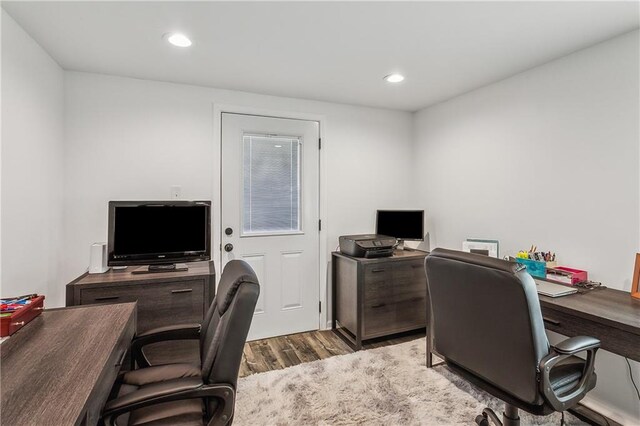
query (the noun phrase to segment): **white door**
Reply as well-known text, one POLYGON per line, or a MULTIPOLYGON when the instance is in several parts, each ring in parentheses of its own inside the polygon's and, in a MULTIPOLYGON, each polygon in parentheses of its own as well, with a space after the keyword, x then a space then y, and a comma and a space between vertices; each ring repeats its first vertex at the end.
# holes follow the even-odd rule
POLYGON ((222 122, 221 190, 222 194, 221 218, 222 264, 234 259, 242 259, 253 267, 260 282, 260 293, 248 339, 252 340, 318 329, 319 325, 319 122, 312 121, 223 113, 222 122))

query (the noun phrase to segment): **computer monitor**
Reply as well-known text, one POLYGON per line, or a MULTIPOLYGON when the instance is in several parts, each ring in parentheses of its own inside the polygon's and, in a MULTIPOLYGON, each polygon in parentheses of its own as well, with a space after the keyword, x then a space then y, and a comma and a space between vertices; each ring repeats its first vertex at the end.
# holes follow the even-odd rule
POLYGON ((376 234, 391 236, 401 240, 423 241, 424 237, 424 210, 377 210, 376 234))

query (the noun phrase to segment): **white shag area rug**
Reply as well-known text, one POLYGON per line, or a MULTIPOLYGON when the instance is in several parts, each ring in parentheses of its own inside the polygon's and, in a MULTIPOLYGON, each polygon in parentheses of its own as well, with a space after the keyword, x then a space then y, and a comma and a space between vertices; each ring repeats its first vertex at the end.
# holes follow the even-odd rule
MULTIPOLYGON (((362 351, 245 377, 239 380, 235 410, 234 426, 251 425, 475 425, 474 420, 484 407, 491 406, 501 418, 504 404, 460 378, 443 365, 428 370, 425 365, 425 338, 396 345, 362 351)), ((521 425, 560 425, 560 413, 539 417, 520 411, 521 425)), ((565 421, 571 425, 585 424, 566 412, 565 421)))

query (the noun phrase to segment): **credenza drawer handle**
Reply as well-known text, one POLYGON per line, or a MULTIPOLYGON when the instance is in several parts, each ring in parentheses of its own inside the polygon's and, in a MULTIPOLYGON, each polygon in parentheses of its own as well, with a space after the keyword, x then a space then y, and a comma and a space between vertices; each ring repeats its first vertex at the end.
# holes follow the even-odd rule
POLYGON ((372 271, 370 272, 375 273, 383 272, 386 270, 384 269, 372 269, 372 271))
POLYGON ((383 303, 381 304, 372 305, 371 308, 380 308, 385 306, 387 305, 383 303))
POLYGON ((15 322, 11 324, 14 326, 23 326, 25 323, 25 321, 19 321, 21 322, 15 322))
POLYGON ((119 367, 123 365, 124 361, 124 360, 126 356, 127 351, 125 349, 119 358, 120 359, 116 362, 115 367, 119 367))
POLYGON ((106 296, 102 297, 96 297, 95 300, 96 301, 116 300, 119 299, 119 296, 106 296))
POLYGON ((559 321, 555 320, 545 317, 543 317, 543 321, 546 323, 548 323, 555 326, 561 326, 561 324, 559 321))
POLYGON ((172 290, 171 293, 173 294, 186 293, 191 292, 194 290, 190 289, 181 289, 177 290, 172 290))

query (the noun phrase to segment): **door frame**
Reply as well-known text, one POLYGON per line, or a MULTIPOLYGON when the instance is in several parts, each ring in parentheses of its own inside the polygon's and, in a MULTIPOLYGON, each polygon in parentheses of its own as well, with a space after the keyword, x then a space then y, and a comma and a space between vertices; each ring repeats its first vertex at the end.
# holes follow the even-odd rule
POLYGON ((322 144, 319 153, 319 172, 318 181, 319 187, 318 212, 322 225, 318 238, 319 271, 318 284, 319 298, 322 308, 318 318, 318 329, 323 330, 331 328, 329 314, 329 303, 328 272, 329 266, 327 248, 327 201, 325 163, 326 142, 325 135, 326 117, 322 114, 296 112, 239 105, 234 105, 213 103, 213 133, 214 153, 213 184, 214 192, 212 200, 215 204, 212 209, 212 219, 211 229, 217 230, 211 238, 212 250, 212 259, 216 268, 216 289, 222 269, 222 225, 221 221, 222 209, 222 113, 231 113, 285 119, 314 121, 319 123, 319 135, 322 144))

